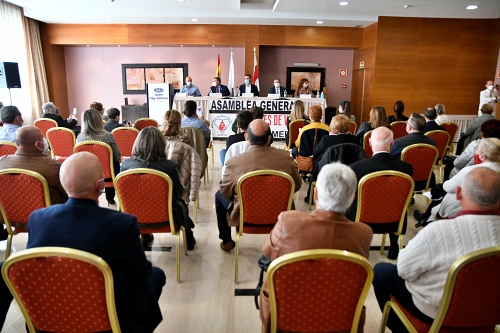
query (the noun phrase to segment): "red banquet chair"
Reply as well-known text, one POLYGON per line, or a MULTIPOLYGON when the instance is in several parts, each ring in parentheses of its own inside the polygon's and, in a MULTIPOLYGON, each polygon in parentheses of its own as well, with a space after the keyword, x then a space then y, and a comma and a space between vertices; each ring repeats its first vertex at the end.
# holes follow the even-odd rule
POLYGON ((94 332, 111 331, 115 333, 121 332, 116 311, 114 298, 113 275, 110 268, 103 259, 93 254, 78 250, 61 247, 40 247, 21 251, 13 255, 4 262, 2 269, 2 274, 7 286, 18 304, 30 333, 43 332, 94 332), (43 305, 39 304, 43 299, 43 305))
POLYGON ((347 251, 323 250, 306 250, 284 255, 272 261, 268 269, 267 274, 271 312, 271 332, 357 332, 360 317, 363 309, 363 305, 369 291, 374 274, 370 263, 362 256, 347 251))
POLYGON ((293 178, 284 172, 272 170, 260 170, 247 173, 240 177, 237 184, 237 191, 239 203, 240 215, 240 223, 236 233, 235 262, 235 283, 238 283, 238 272, 239 250, 240 237, 244 234, 268 234, 274 227, 278 220, 278 217, 281 212, 290 210, 292 205, 295 186, 293 178))
POLYGON ((436 147, 428 144, 414 144, 404 148, 401 154, 401 160, 405 161, 412 165, 413 169, 412 177, 416 185, 415 191, 426 191, 428 190, 432 172, 439 153, 436 147), (425 184, 419 186, 417 183, 421 184, 425 182, 425 184))
POLYGON ((8 141, 0 141, 0 156, 9 155, 15 154, 17 150, 17 147, 15 143, 8 141))
POLYGON ((40 129, 44 137, 45 139, 46 137, 46 132, 51 128, 58 127, 58 125, 56 121, 52 119, 46 118, 41 118, 34 121, 34 126, 35 126, 40 129))
POLYGON ((441 123, 440 126, 444 127, 446 132, 450 135, 449 141, 448 144, 448 148, 447 150, 449 154, 452 154, 453 152, 453 145, 454 139, 458 131, 458 124, 457 124, 453 122, 444 122, 446 123, 441 123))
POLYGON ((62 162, 74 153, 74 148, 76 140, 75 135, 73 131, 69 129, 61 127, 57 127, 55 128, 50 128, 46 133, 46 137, 51 149, 51 154, 52 158, 62 162))
POLYGON ((171 179, 168 175, 162 172, 155 170, 143 168, 138 168, 121 172, 116 178, 114 182, 120 211, 136 216, 141 234, 158 233, 170 233, 176 237, 176 266, 177 282, 180 283, 180 231, 182 228, 183 234, 184 253, 187 255, 187 246, 184 228, 175 223, 172 207, 173 187, 171 179))
POLYGON ((363 138, 363 149, 365 150, 366 156, 367 158, 371 158, 373 154, 373 151, 369 143, 369 140, 371 137, 373 130, 366 132, 363 138))
POLYGON ((407 135, 406 129, 407 123, 406 121, 395 121, 390 124, 391 129, 393 133, 393 139, 395 140, 399 138, 407 135))
POLYGON ((434 131, 430 131, 424 134, 433 139, 435 142, 439 153, 438 158, 435 163, 436 166, 438 166, 440 179, 442 182, 443 176, 443 158, 449 148, 450 134, 445 131, 438 130, 434 131))
POLYGON ((51 204, 48 184, 44 177, 36 172, 28 170, 15 168, 8 168, 0 171, 0 184, 2 184, 2 189, 0 192, 0 214, 6 226, 8 234, 5 258, 7 259, 10 255, 13 235, 28 231, 27 224, 29 217, 33 211, 50 206, 51 204))
POLYGON ((290 121, 289 128, 289 139, 285 146, 286 149, 290 149, 291 145, 296 141, 299 135, 301 129, 307 125, 310 124, 310 121, 305 119, 299 119, 291 122, 290 121))
POLYGON ((140 118, 136 120, 134 126, 139 131, 146 127, 152 126, 154 127, 158 127, 158 122, 155 120, 151 118, 140 118))
POLYGON ((120 162, 124 159, 132 156, 132 149, 139 132, 136 128, 126 127, 118 127, 111 132, 114 138, 120 152, 122 156, 120 162))
POLYGON ((357 128, 357 124, 353 121, 351 120, 350 122, 349 131, 353 136, 356 132, 357 128))
POLYGON ((432 324, 424 322, 413 316, 393 297, 385 305, 379 333, 384 333, 389 313, 392 309, 411 333, 435 333, 439 332, 448 333, 495 333, 495 325, 500 324, 500 312, 498 308, 498 301, 500 297, 500 284, 498 280, 500 273, 500 247, 496 246, 469 253, 456 260, 449 269, 442 299, 436 316, 432 324))

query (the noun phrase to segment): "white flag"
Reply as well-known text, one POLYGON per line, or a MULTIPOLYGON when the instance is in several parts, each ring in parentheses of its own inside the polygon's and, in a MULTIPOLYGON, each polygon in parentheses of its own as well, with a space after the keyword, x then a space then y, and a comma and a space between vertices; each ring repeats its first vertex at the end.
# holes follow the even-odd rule
POLYGON ((235 88, 234 75, 234 67, 233 56, 233 52, 231 51, 230 63, 229 68, 229 72, 228 81, 227 85, 230 91, 235 88))

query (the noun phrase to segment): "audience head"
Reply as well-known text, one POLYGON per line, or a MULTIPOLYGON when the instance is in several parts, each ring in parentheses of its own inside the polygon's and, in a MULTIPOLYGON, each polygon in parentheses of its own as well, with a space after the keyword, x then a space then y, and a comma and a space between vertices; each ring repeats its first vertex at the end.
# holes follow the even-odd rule
POLYGON ((406 129, 408 133, 414 131, 421 132, 424 130, 426 121, 424 117, 417 113, 412 113, 409 118, 407 122, 407 129, 406 129))
POLYGON ((318 208, 322 209, 326 211, 344 214, 350 206, 354 199, 357 186, 357 179, 353 170, 349 166, 336 162, 324 166, 321 170, 318 176, 314 193, 314 198, 317 202, 318 208))
POLYGON ((90 104, 89 108, 97 110, 101 115, 104 114, 104 108, 102 104, 103 103, 96 102, 92 102, 94 103, 90 104))
POLYGON ((182 121, 180 112, 176 110, 168 110, 165 114, 163 120, 163 135, 166 136, 176 136, 180 134, 181 130, 181 125, 182 121))
POLYGON ((370 145, 374 153, 384 151, 389 152, 393 142, 393 132, 386 127, 378 127, 373 131, 371 136, 369 140, 370 145))
POLYGON ((475 155, 478 155, 479 160, 482 162, 491 162, 500 163, 500 139, 494 138, 486 138, 481 140, 478 146, 475 150, 475 155))
POLYGON ((290 120, 292 121, 301 119, 305 119, 305 107, 303 101, 299 100, 297 100, 293 103, 290 115, 290 120))
POLYGON ((147 164, 158 161, 159 160, 166 159, 166 154, 165 150, 166 146, 166 142, 164 137, 160 130, 157 128, 151 126, 147 127, 140 131, 134 143, 132 151, 132 157, 137 160, 140 160, 147 164))
POLYGON ((429 107, 424 111, 425 117, 429 120, 435 120, 437 116, 437 113, 435 108, 429 107))
POLYGON ((492 104, 488 103, 484 104, 483 104, 481 108, 481 112, 484 114, 492 114, 493 112, 493 108, 492 104))
POLYGON ((405 107, 404 103, 400 100, 396 101, 393 107, 393 110, 395 114, 402 115, 404 111, 405 107))
POLYGON ((121 113, 117 108, 111 108, 106 111, 106 112, 109 119, 118 120, 119 117, 121 113))
POLYGON ((254 119, 263 119, 264 115, 264 112, 262 108, 261 107, 253 106, 252 106, 250 110, 250 111, 252 114, 254 119))
POLYGON ((338 134, 348 133, 350 128, 350 119, 346 116, 341 115, 337 115, 332 118, 330 125, 330 130, 335 133, 338 134))
POLYGON ((456 189, 456 198, 460 203, 463 210, 498 210, 500 203, 500 175, 491 169, 486 167, 477 167, 467 173, 461 186, 456 189))
POLYGON ((24 150, 44 151, 44 146, 43 135, 40 129, 34 126, 28 125, 29 126, 24 126, 20 128, 16 131, 16 135, 15 139, 17 147, 24 150))
POLYGON ((483 135, 483 138, 490 138, 488 137, 500 138, 500 120, 496 119, 492 119, 485 121, 481 126, 481 131, 483 135))
POLYGON ((387 127, 388 124, 386 112, 384 107, 382 106, 374 106, 370 111, 369 115, 370 117, 369 122, 370 122, 373 129, 383 126, 387 127))
POLYGON ((3 106, 0 110, 0 118, 3 124, 12 124, 20 126, 24 125, 23 124, 23 119, 21 113, 17 107, 15 106, 3 106))
POLYGON ((187 117, 189 118, 195 116, 196 114, 196 110, 197 106, 196 102, 192 100, 187 100, 184 105, 184 109, 183 114, 187 117))
POLYGON ((98 110, 92 109, 88 109, 83 113, 82 132, 87 135, 91 138, 93 138, 99 133, 104 131, 103 122, 101 115, 98 110))
POLYGON ((53 102, 48 102, 42 105, 42 109, 44 114, 56 113, 56 107, 53 102))
POLYGON ((70 198, 80 198, 91 199, 97 202, 105 186, 104 177, 99 159, 93 154, 89 152, 80 152, 72 155, 65 160, 61 166, 60 171, 60 177, 61 183, 70 198))
POLYGON ((298 86, 297 89, 307 89, 309 85, 308 84, 309 82, 307 78, 302 78, 300 81, 298 86))
POLYGON ((309 110, 309 116, 312 122, 320 122, 322 118, 322 114, 323 112, 321 106, 317 105, 312 105, 309 110))
POLYGON ((445 113, 445 106, 443 104, 439 103, 433 108, 435 108, 438 115, 444 115, 445 113))
POLYGON ((249 111, 243 111, 239 112, 236 118, 236 121, 239 128, 243 131, 247 131, 248 127, 250 124, 254 119, 252 113, 249 111))
POLYGON ((268 123, 261 119, 255 119, 249 124, 247 133, 249 144, 252 145, 263 146, 269 144, 272 136, 272 134, 268 123))
POLYGON ((347 100, 342 100, 339 105, 338 109, 339 113, 346 116, 346 117, 350 117, 351 115, 351 102, 347 100))

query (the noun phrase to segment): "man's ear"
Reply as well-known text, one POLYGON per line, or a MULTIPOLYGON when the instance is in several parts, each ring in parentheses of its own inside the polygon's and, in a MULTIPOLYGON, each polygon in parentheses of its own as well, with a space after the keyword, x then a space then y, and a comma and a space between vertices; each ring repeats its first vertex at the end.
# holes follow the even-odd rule
POLYGON ((313 199, 314 197, 315 202, 318 202, 318 194, 317 187, 314 187, 314 191, 313 195, 314 193, 313 199))
POLYGON ((463 193, 462 187, 458 186, 456 189, 456 200, 459 201, 462 199, 463 193))

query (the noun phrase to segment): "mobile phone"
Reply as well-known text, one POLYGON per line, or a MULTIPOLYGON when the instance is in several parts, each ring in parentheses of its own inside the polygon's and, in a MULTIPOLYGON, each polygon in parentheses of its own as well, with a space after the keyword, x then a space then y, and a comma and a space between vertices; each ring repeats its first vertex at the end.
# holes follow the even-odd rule
POLYGON ((197 107, 196 109, 196 113, 198 117, 202 117, 203 114, 202 113, 201 107, 197 107))

